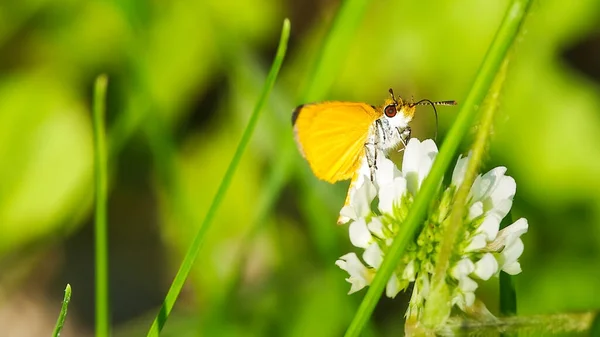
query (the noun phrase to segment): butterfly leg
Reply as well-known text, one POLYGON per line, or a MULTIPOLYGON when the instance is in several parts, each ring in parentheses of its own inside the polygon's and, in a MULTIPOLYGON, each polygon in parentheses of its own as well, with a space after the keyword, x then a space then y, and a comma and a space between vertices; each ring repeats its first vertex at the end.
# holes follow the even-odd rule
POLYGON ((380 131, 379 126, 377 123, 372 129, 367 143, 365 143, 365 154, 369 168, 370 172, 370 178, 373 183, 375 177, 375 173, 377 169, 377 161, 378 149, 380 145, 380 131))
POLYGON ((398 131, 400 135, 400 139, 403 145, 403 148, 398 151, 399 152, 403 151, 407 146, 409 139, 410 141, 412 129, 408 126, 403 129, 398 129, 398 131))

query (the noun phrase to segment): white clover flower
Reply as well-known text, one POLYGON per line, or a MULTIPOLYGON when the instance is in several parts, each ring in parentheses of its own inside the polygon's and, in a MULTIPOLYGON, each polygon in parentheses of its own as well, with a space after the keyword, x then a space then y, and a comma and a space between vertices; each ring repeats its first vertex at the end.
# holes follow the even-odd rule
MULTIPOLYGON (((350 242, 356 247, 363 249, 362 260, 354 253, 345 254, 335 263, 350 274, 346 281, 351 283, 350 293, 356 292, 370 284, 397 232, 402 225, 415 197, 432 166, 438 151, 436 144, 431 140, 420 141, 413 137, 406 146, 401 171, 381 153, 377 157, 377 168, 373 182, 370 177, 370 170, 365 160, 359 172, 359 176, 349 190, 350 203, 340 211, 340 218, 350 222, 349 227, 350 242), (377 197, 377 209, 370 208, 377 197)), ((521 272, 518 260, 524 249, 520 236, 528 230, 527 219, 520 219, 500 231, 500 223, 510 210, 517 186, 514 179, 505 175, 506 167, 498 167, 477 177, 470 189, 464 226, 465 230, 454 252, 448 276, 452 304, 465 311, 475 303, 475 292, 479 283, 499 274, 501 270, 513 275, 521 272)), ((414 282, 414 286, 407 314, 415 317, 420 315, 430 290, 430 283, 440 245, 442 226, 450 213, 454 194, 463 181, 469 157, 460 157, 454 169, 450 186, 442 190, 415 241, 410 244, 404 256, 386 286, 386 296, 392 298, 414 282)))

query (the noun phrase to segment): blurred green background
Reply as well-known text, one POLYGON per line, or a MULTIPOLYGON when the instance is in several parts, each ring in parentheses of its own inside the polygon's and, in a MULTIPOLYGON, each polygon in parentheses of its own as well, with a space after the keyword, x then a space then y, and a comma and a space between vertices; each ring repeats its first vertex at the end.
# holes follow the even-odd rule
MULTIPOLYGON (((109 202, 110 278, 113 331, 115 336, 145 336, 189 243, 206 212, 248 120, 276 48, 283 18, 290 17, 292 33, 287 57, 267 107, 201 251, 193 273, 164 330, 164 336, 333 336, 342 335, 365 291, 349 296, 345 273, 334 266, 335 259, 351 250, 346 228, 334 225, 348 183, 329 185, 315 179, 293 145, 289 114, 305 92, 312 66, 340 5, 338 1, 221 0, 148 2, 136 0, 118 1, 32 0, 0 3, 0 325, 7 336, 49 336, 57 315, 65 283, 73 285, 73 296, 63 336, 92 336, 94 315, 93 212, 91 97, 93 80, 101 71, 109 74, 108 117, 111 183, 109 202)), ((573 1, 546 0, 535 2, 513 54, 485 168, 504 165, 518 183, 513 216, 529 218, 530 230, 524 237, 523 272, 517 279, 520 313, 533 314, 600 309, 600 2, 594 0, 573 1)), ((316 76, 332 88, 321 99, 362 101, 377 105, 387 97, 388 87, 404 97, 463 100, 509 1, 384 1, 369 3, 357 26, 345 28, 351 39, 337 52, 336 67, 327 67, 316 76)), ((368 330, 369 335, 401 335, 408 294, 401 294, 395 300, 381 299, 368 330)), ((412 127, 415 138, 433 138, 434 116, 422 107, 412 127)), ((440 108, 440 140, 452 123, 458 108, 440 108)), ((480 292, 491 310, 498 312, 494 285, 487 285, 480 292)))

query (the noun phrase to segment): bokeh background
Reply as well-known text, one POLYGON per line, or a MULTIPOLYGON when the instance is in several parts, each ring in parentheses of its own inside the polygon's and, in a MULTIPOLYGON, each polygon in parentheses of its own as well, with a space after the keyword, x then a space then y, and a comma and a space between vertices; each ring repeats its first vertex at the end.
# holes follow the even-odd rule
MULTIPOLYGON (((332 185, 317 181, 293 146, 290 116, 306 89, 315 60, 340 5, 340 1, 214 0, 188 1, 115 1, 33 0, 0 2, 0 324, 3 336, 49 336, 57 317, 65 283, 72 284, 73 296, 63 336, 92 336, 94 308, 93 209, 91 97, 93 80, 101 72, 109 74, 108 115, 110 166, 109 228, 111 305, 114 336, 144 336, 188 246, 208 208, 254 106, 276 48, 283 18, 290 17, 292 33, 286 60, 251 143, 205 241, 194 270, 164 330, 164 336, 335 336, 343 333, 365 291, 349 296, 345 273, 333 265, 336 258, 352 250, 346 228, 334 225, 348 183, 332 185)), ((523 272, 517 279, 520 314, 535 314, 600 309, 600 4, 597 0, 564 1, 536 0, 511 57, 510 67, 485 167, 504 165, 518 183, 513 216, 529 218, 530 230, 524 237, 523 272)), ((318 74, 319 83, 332 83, 319 99, 363 101, 378 105, 387 97, 388 88, 405 97, 463 100, 509 1, 459 1, 384 1, 369 3, 358 25, 346 28, 350 37, 335 63, 318 74)), ((395 300, 381 299, 368 330, 369 335, 401 335, 408 294, 400 294, 395 300)), ((435 129, 434 115, 424 106, 414 121, 413 136, 432 139, 435 129)), ((458 108, 440 108, 440 141, 453 121, 458 108)), ((488 285, 480 293, 492 311, 498 312, 494 285, 488 285)))

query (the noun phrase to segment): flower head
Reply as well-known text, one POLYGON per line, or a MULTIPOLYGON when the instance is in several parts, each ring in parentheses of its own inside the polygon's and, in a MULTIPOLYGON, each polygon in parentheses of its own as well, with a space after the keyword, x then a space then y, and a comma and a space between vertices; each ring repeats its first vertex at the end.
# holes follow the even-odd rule
MULTIPOLYGON (((350 294, 369 285, 382 262, 385 254, 402 225, 424 179, 429 173, 438 152, 436 144, 431 140, 420 141, 412 137, 406 147, 401 171, 381 153, 377 158, 377 170, 372 182, 366 160, 362 165, 359 177, 350 189, 350 202, 341 210, 340 215, 349 221, 350 240, 355 247, 363 249, 362 260, 354 253, 344 255, 335 263, 351 275, 346 280, 351 283, 350 294), (376 210, 370 207, 376 199, 376 210)), ((465 311, 475 303, 475 292, 480 282, 485 281, 502 271, 517 275, 521 270, 518 260, 523 251, 523 243, 519 237, 528 230, 527 219, 520 219, 500 231, 500 224, 511 208, 516 186, 514 179, 505 175, 506 167, 498 167, 476 178, 470 189, 467 206, 468 212, 463 225, 464 231, 454 252, 447 277, 452 304, 465 311)), ((418 236, 409 246, 386 286, 386 295, 391 298, 414 282, 414 287, 407 315, 413 317, 420 315, 430 290, 430 283, 439 250, 444 225, 450 213, 457 188, 463 183, 469 157, 459 158, 455 167, 450 185, 439 191, 440 196, 433 204, 418 236)))

